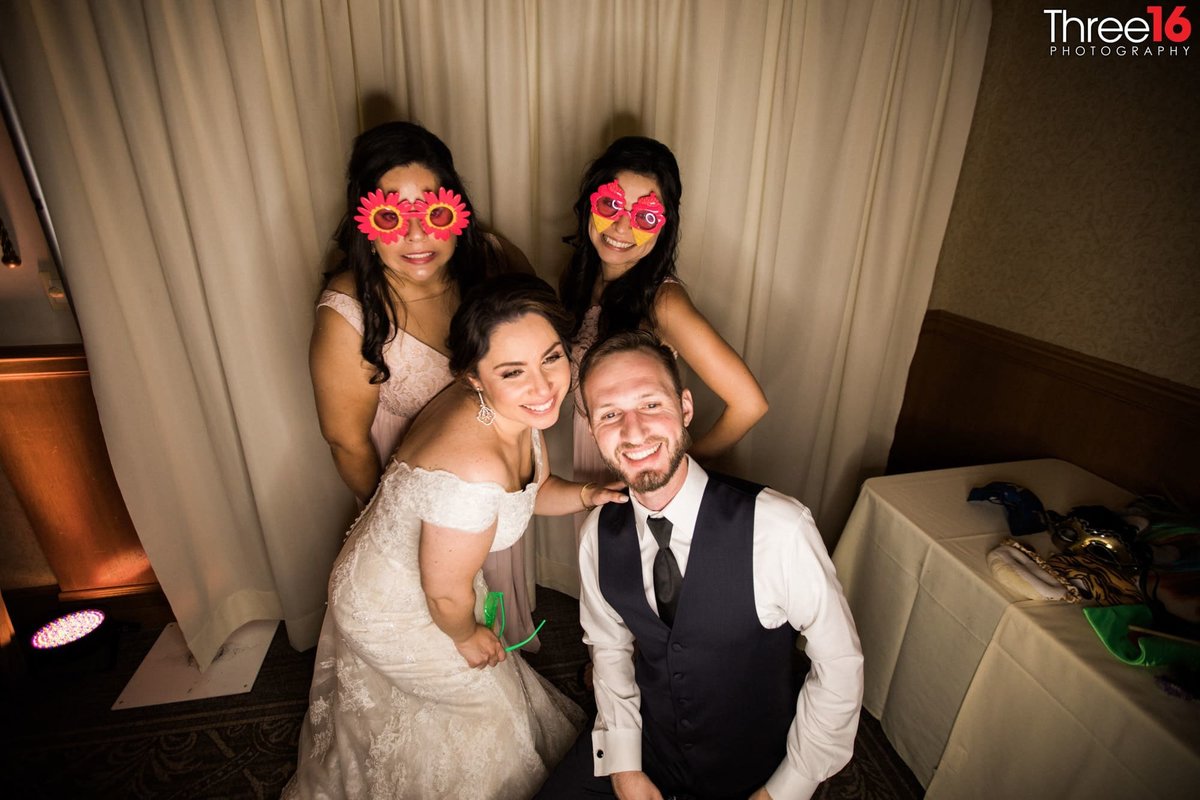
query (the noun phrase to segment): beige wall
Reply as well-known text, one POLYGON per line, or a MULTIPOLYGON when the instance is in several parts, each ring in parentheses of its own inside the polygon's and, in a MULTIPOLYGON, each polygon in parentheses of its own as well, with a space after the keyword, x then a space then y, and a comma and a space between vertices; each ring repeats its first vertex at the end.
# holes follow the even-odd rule
POLYGON ((1145 16, 1145 3, 1080 0, 1064 4, 1025 0, 993 0, 992 32, 976 112, 929 305, 1194 387, 1200 387, 1200 124, 1200 14, 1189 11, 1194 27, 1187 56, 1143 58, 1049 57, 1049 19, 1041 9, 1065 7, 1072 16, 1145 16))

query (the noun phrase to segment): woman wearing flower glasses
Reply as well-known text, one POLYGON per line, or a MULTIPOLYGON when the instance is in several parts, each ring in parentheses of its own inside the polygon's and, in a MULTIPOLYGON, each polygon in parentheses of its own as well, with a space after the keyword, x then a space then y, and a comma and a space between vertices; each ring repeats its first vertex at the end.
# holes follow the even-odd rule
MULTIPOLYGON (((630 136, 617 139, 587 168, 575 206, 578 228, 567 240, 575 249, 560 282, 560 297, 575 317, 572 354, 576 365, 594 343, 618 332, 642 328, 656 333, 726 405, 711 429, 695 437, 688 452, 699 460, 711 459, 737 443, 767 411, 767 400, 749 368, 694 306, 675 272, 682 187, 676 159, 667 146, 651 138, 630 136)), ((574 427, 574 478, 578 481, 611 481, 578 404, 574 427)))
MULTIPOLYGON (((319 300, 310 348, 310 367, 320 425, 340 476, 363 506, 371 498, 387 464, 414 417, 451 380, 446 340, 451 318, 467 291, 490 275, 508 271, 533 272, 522 252, 502 239, 482 231, 449 150, 439 138, 419 125, 396 121, 374 127, 356 138, 348 166, 347 210, 333 238, 343 259, 326 276, 326 286, 319 300)), ((523 542, 514 549, 490 554, 483 572, 489 585, 509 597, 509 632, 519 640, 532 629, 524 566, 523 542)))

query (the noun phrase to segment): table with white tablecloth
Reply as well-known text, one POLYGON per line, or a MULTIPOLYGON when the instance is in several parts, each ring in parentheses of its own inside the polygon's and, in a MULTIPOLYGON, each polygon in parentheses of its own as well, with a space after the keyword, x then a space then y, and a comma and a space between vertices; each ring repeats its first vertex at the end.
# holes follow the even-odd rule
MULTIPOLYGON (((1107 653, 1076 606, 1054 601, 1018 599, 992 577, 985 556, 1009 534, 1002 505, 966 502, 969 489, 994 481, 1012 482, 1033 490, 1047 508, 1063 513, 1078 505, 1124 506, 1129 493, 1065 461, 1044 459, 879 477, 867 481, 835 551, 834 561, 857 625, 865 658, 864 707, 879 720, 893 745, 931 797, 1172 797, 1171 788, 1200 784, 1200 705, 1168 696, 1154 685, 1154 670, 1124 665, 1107 653)), ((1046 533, 1030 539, 1046 552, 1046 533)))

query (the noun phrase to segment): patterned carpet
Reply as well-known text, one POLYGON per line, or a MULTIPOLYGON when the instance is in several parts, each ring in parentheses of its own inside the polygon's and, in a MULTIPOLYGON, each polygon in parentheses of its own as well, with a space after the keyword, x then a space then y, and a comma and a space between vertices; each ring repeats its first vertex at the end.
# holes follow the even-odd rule
MULTIPOLYGON (((111 649, 99 651, 68 665, 41 670, 17 685, 6 684, 0 716, 0 793, 7 798, 83 798, 131 800, 135 798, 276 798, 294 769, 299 728, 306 706, 314 653, 297 653, 288 646, 281 625, 250 694, 112 712, 110 707, 156 639, 161 628, 134 629, 128 625, 111 649)), ((844 798, 920 798, 922 788, 888 744, 877 722, 864 713, 851 763, 820 789, 817 797, 829 800, 844 798)), ((595 705, 576 677, 587 651, 580 639, 576 600, 550 590, 539 588, 537 618, 547 617, 541 653, 529 655, 527 661, 559 688, 591 712, 595 705)))

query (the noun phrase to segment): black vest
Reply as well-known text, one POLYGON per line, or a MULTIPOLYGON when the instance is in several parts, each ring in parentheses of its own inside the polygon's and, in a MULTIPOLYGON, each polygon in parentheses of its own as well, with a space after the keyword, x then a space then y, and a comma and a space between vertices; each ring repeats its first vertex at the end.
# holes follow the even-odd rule
POLYGON ((643 730, 643 768, 665 794, 671 792, 702 798, 745 798, 763 785, 786 756, 786 736, 793 717, 799 684, 793 668, 797 631, 787 625, 770 631, 761 625, 755 608, 753 574, 753 535, 755 500, 761 488, 711 472, 699 510, 674 626, 669 629, 646 600, 632 504, 606 504, 600 511, 598 541, 599 586, 606 601, 619 614, 638 642, 634 676, 640 689, 643 730))

